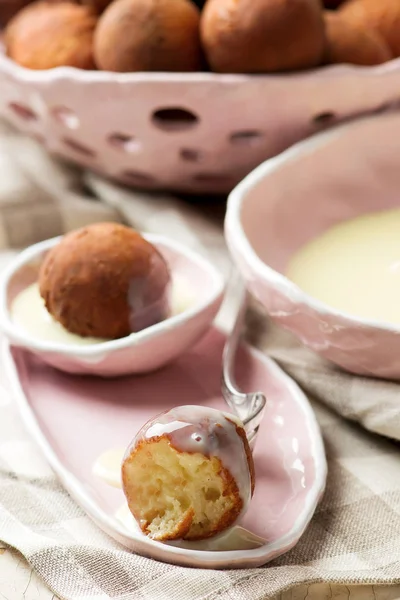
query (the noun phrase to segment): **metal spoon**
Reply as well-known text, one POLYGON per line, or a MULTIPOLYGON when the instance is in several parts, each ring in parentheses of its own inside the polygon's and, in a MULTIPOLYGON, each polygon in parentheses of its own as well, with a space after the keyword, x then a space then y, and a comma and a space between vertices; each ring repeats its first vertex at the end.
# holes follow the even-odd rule
POLYGON ((247 307, 248 305, 248 293, 244 284, 240 276, 235 274, 231 281, 230 289, 227 293, 228 298, 231 293, 235 300, 235 307, 232 312, 233 316, 233 322, 232 327, 224 348, 222 362, 222 385, 221 383, 222 395, 227 403, 236 413, 242 421, 245 429, 250 446, 253 449, 266 404, 266 397, 261 391, 255 392, 244 393, 240 391, 236 383, 234 373, 235 359, 240 339, 247 307))

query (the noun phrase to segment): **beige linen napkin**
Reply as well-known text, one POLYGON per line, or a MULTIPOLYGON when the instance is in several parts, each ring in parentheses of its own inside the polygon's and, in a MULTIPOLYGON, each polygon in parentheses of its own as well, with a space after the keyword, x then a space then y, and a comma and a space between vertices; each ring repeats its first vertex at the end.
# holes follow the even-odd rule
MULTIPOLYGON (((296 584, 313 582, 352 583, 400 583, 400 451, 396 443, 369 432, 335 413, 340 413, 372 430, 400 439, 399 403, 395 401, 399 387, 394 383, 358 378, 343 373, 302 348, 291 337, 275 328, 257 308, 249 313, 248 336, 258 345, 275 357, 306 390, 324 403, 313 402, 323 433, 328 459, 329 476, 326 493, 309 527, 296 547, 290 552, 260 569, 217 571, 176 567, 131 554, 103 534, 84 514, 63 489, 25 432, 8 391, 5 374, 1 371, 0 406, 0 539, 21 552, 56 595, 69 600, 99 599, 250 600, 266 599, 296 584)), ((205 211, 168 196, 140 194, 117 187, 91 174, 84 174, 50 160, 35 143, 21 138, 5 127, 0 137, 0 248, 16 248, 90 222, 107 219, 121 219, 143 230, 166 233, 208 255, 227 274, 230 266, 223 240, 220 211, 215 219, 211 203, 205 211)), ((13 253, 9 251, 0 255, 3 265, 13 253)), ((229 302, 224 309, 229 314, 229 302)))

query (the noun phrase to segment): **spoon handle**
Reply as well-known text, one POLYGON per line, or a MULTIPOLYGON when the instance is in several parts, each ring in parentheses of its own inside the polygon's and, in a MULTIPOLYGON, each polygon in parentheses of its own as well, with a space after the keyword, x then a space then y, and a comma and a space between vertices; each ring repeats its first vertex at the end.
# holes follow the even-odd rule
POLYGON ((235 298, 235 306, 233 312, 233 324, 224 348, 222 362, 222 383, 221 387, 223 397, 232 410, 239 416, 243 422, 250 446, 253 448, 261 420, 262 420, 266 401, 265 395, 261 391, 244 393, 240 391, 237 385, 234 373, 236 356, 243 326, 248 303, 248 293, 242 279, 236 272, 232 278, 227 295, 235 298))

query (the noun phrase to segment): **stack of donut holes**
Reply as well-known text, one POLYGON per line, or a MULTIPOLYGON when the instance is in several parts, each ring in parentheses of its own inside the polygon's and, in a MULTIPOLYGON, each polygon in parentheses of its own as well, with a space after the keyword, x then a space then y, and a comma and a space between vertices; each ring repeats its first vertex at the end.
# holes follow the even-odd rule
POLYGON ((343 0, 278 0, 160 0, 85 0, 77 1, 39 0, 19 8, 6 25, 4 38, 7 55, 18 64, 30 69, 49 69, 62 66, 118 72, 183 72, 212 71, 218 73, 236 73, 259 74, 296 71, 334 63, 376 65, 400 56, 400 0, 343 0))

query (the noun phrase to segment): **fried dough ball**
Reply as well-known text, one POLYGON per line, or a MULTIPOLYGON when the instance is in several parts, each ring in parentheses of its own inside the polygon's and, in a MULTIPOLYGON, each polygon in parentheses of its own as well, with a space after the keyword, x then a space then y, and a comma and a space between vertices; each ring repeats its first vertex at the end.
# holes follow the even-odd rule
POLYGON ((93 35, 97 20, 95 15, 90 8, 67 2, 52 4, 45 2, 35 2, 22 9, 9 23, 6 29, 5 40, 7 55, 17 63, 27 68, 38 70, 64 66, 69 66, 84 69, 91 69, 95 68, 92 51, 93 35))
POLYGON ((352 21, 353 24, 361 28, 376 30, 386 41, 394 57, 400 57, 400 2, 397 0, 351 0, 343 5, 340 10, 346 18, 348 22, 352 21))
POLYGON ((153 71, 187 72, 200 70, 202 66, 202 55, 199 36, 199 10, 191 0, 115 0, 105 11, 100 18, 94 41, 95 60, 99 68, 104 70, 118 72, 153 71))
POLYGON ((81 336, 111 339, 123 337, 140 330, 162 320, 168 316, 168 296, 170 277, 169 270, 165 260, 156 248, 135 231, 125 226, 113 223, 97 223, 65 235, 46 255, 39 271, 39 285, 40 293, 50 314, 69 331, 81 336))
POLYGON ((122 464, 122 484, 129 508, 144 533, 156 540, 171 540, 175 539, 198 540, 209 538, 231 526, 246 510, 254 490, 255 478, 253 459, 242 423, 233 415, 203 406, 180 406, 160 415, 146 424, 140 431, 127 451, 122 464))
POLYGON ((342 13, 326 11, 324 16, 325 20, 327 43, 327 51, 326 58, 328 63, 344 63, 362 65, 375 65, 383 63, 391 59, 392 55, 386 42, 380 34, 372 30, 364 29, 347 20, 342 13))
POLYGON ((213 71, 231 73, 262 73, 284 71, 307 68, 317 66, 322 61, 325 43, 324 26, 320 0, 298 0, 290 2, 286 0, 207 0, 201 19, 201 37, 207 59, 213 71))

